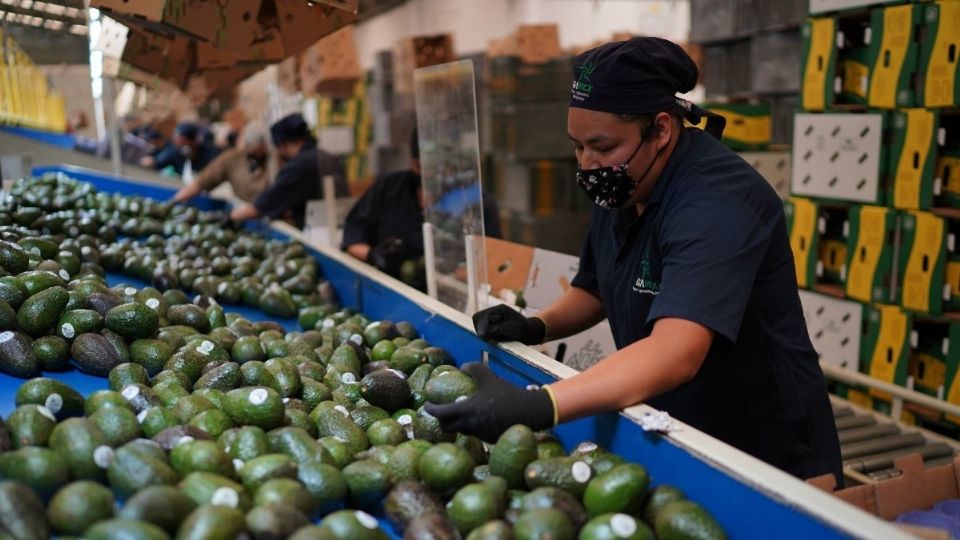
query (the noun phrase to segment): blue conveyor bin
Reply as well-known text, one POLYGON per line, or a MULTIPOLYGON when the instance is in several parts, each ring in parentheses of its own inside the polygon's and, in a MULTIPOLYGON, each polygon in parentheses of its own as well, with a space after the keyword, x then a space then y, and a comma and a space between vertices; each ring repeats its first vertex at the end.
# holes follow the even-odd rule
MULTIPOLYGON (((669 483, 682 489, 688 497, 704 506, 718 520, 732 539, 831 539, 835 538, 896 539, 913 538, 891 525, 682 423, 668 435, 644 432, 637 419, 654 410, 642 404, 614 414, 600 415, 557 426, 555 432, 568 451, 583 441, 592 441, 647 468, 654 484, 669 483)), ((431 344, 448 349, 458 364, 485 359, 493 371, 518 385, 542 384, 574 375, 575 371, 523 345, 487 343, 476 336, 469 317, 343 254, 311 243, 297 230, 283 223, 259 226, 267 237, 298 240, 308 247, 325 276, 334 287, 343 306, 356 308, 371 318, 411 322, 431 344)), ((101 191, 168 199, 177 186, 138 181, 69 166, 35 168, 35 174, 62 172, 73 178, 90 182, 101 191)), ((65 381, 85 394, 107 386, 106 380, 74 372, 44 374, 65 381)), ((0 414, 8 415, 14 407, 13 392, 24 381, 0 373, 0 414)), ((266 319, 263 314, 246 307, 226 305, 225 310, 239 312, 252 320, 266 319)), ((111 275, 111 284, 124 283, 142 287, 146 284, 125 276, 111 275)), ((196 206, 207 209, 223 208, 225 202, 201 198, 196 206)), ((295 320, 279 321, 290 330, 297 328, 295 320)))

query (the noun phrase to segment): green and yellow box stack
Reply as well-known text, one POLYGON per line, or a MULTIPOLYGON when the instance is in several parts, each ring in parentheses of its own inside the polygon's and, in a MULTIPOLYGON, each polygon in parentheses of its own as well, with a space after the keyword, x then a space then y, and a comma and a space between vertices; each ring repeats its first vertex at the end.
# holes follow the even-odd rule
MULTIPOLYGON (((801 107, 811 125, 819 115, 848 114, 852 123, 858 115, 882 115, 881 160, 874 198, 836 197, 828 190, 815 194, 804 188, 804 156, 794 153, 793 197, 785 204, 800 286, 863 303, 864 309, 860 371, 881 380, 900 385, 913 384, 913 388, 960 406, 960 253, 955 239, 960 232, 960 87, 957 58, 960 53, 960 0, 943 0, 931 2, 883 2, 840 11, 812 14, 803 27, 801 107), (841 219, 846 255, 838 284, 830 264, 840 250, 833 223, 841 219)), ((956 435, 960 430, 960 418, 944 418, 936 412, 913 407, 907 415, 928 427, 956 435)), ((888 412, 890 397, 881 392, 843 387, 845 396, 888 412)), ((856 135, 834 142, 838 155, 857 146, 856 135)), ((830 133, 823 133, 821 141, 830 141, 830 133)))

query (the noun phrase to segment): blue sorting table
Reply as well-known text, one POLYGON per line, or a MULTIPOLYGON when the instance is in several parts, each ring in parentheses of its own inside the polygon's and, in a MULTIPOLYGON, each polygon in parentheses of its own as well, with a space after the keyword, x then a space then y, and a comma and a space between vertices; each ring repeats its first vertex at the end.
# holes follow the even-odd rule
MULTIPOLYGON (((681 423, 668 436, 643 431, 638 420, 653 409, 642 405, 614 414, 594 416, 559 426, 554 430, 567 450, 588 439, 648 469, 654 484, 667 483, 680 487, 689 497, 706 507, 723 526, 731 538, 825 539, 840 538, 911 538, 894 527, 681 423)), ((572 370, 528 348, 513 344, 490 344, 476 337, 468 317, 340 253, 315 245, 286 224, 250 225, 269 237, 299 240, 304 243, 327 279, 332 283, 343 306, 356 308, 375 320, 410 321, 430 343, 448 349, 458 364, 483 359, 498 374, 519 385, 547 383, 573 374, 572 370)), ((172 187, 137 182, 73 167, 38 168, 35 173, 60 171, 93 184, 102 191, 167 198, 174 192, 172 187)), ((74 372, 51 374, 86 393, 106 386, 106 381, 74 372)), ((12 407, 12 394, 22 381, 0 373, 0 414, 8 415, 12 407)), ((224 306, 255 320, 264 316, 241 306, 224 306)), ((113 275, 110 279, 142 286, 133 279, 113 275)), ((200 205, 218 209, 223 203, 207 200, 200 205)))

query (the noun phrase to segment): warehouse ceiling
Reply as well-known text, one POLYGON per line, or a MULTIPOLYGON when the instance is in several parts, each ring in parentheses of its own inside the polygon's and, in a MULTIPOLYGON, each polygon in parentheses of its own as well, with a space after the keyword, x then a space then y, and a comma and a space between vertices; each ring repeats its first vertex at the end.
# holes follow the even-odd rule
MULTIPOLYGON (((86 19, 83 10, 83 0, 0 0, 0 21, 7 35, 11 35, 37 64, 66 64, 87 63, 88 45, 86 40, 87 30, 86 19)), ((360 0, 359 11, 361 20, 372 18, 406 2, 408 0, 360 0)))

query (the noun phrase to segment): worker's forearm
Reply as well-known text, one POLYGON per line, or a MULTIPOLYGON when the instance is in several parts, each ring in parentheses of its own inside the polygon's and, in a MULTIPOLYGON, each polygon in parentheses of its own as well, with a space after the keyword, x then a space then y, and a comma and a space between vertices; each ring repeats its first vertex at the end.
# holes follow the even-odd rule
POLYGON ((174 202, 179 203, 189 200, 200 194, 201 190, 200 184, 195 182, 182 188, 174 195, 173 200, 174 202))
POLYGON ((237 222, 260 217, 260 212, 252 205, 249 204, 233 209, 230 215, 230 219, 237 222))
POLYGON ((361 261, 367 262, 368 258, 371 247, 369 244, 360 243, 347 246, 346 251, 348 254, 361 261))
POLYGON ((705 328, 686 321, 675 320, 675 325, 668 324, 652 335, 618 351, 577 376, 549 385, 556 399, 559 420, 563 422, 597 413, 619 410, 639 403, 673 389, 693 378, 699 369, 712 341, 712 334, 705 328))
POLYGON ((546 341, 564 338, 582 331, 595 325, 604 319, 605 315, 601 301, 595 296, 583 289, 576 287, 571 287, 556 301, 547 308, 537 314, 545 323, 547 327, 546 341))

